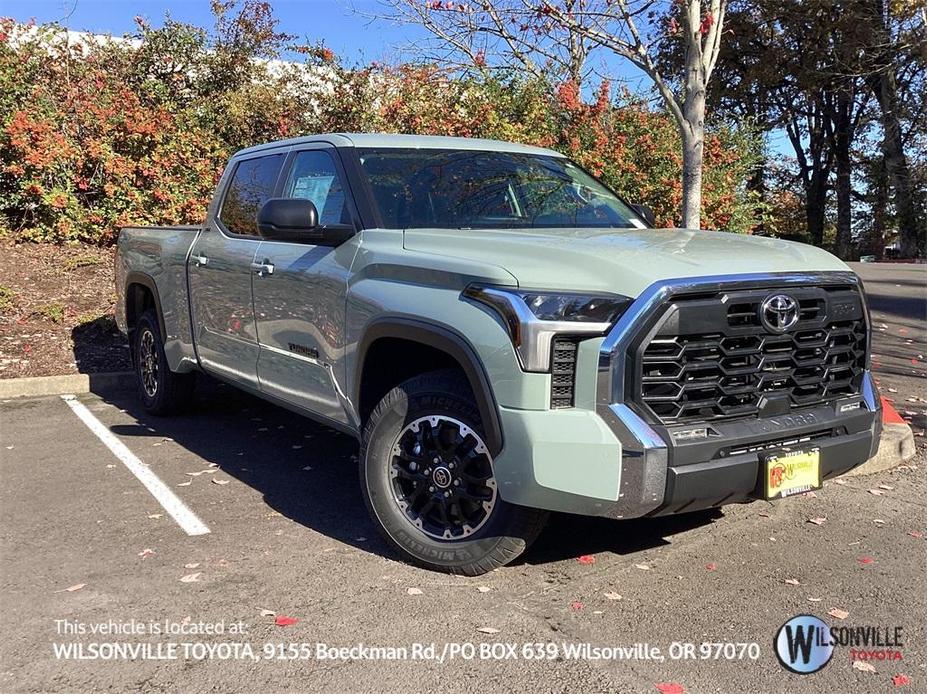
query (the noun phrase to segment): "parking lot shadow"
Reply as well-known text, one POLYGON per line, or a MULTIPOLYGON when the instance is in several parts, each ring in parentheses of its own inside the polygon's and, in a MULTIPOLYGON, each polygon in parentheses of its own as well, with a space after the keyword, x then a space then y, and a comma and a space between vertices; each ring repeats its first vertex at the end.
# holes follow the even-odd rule
MULTIPOLYGON (((130 391, 107 391, 101 395, 106 401, 130 414, 138 423, 110 427, 114 434, 125 437, 169 438, 197 458, 196 465, 215 464, 220 470, 261 493, 265 502, 272 510, 315 531, 347 544, 385 556, 392 556, 370 522, 359 489, 356 459, 357 445, 355 439, 202 375, 198 380, 195 396, 186 413, 170 417, 154 417, 144 411, 135 393, 130 391)), ((186 470, 196 469, 188 464, 177 471, 180 478, 186 470)))
MULTIPOLYGON (((134 392, 105 392, 104 400, 134 416, 138 424, 111 426, 113 433, 120 436, 169 438, 206 464, 213 463, 224 472, 260 492, 270 508, 288 518, 330 538, 385 557, 396 558, 371 524, 360 493, 356 462, 357 442, 352 438, 207 377, 200 377, 188 414, 172 417, 154 417, 144 412, 134 392)), ((587 554, 610 552, 623 555, 666 544, 669 536, 710 523, 721 515, 718 510, 665 518, 622 521, 554 513, 537 543, 516 563, 543 564, 587 554)))

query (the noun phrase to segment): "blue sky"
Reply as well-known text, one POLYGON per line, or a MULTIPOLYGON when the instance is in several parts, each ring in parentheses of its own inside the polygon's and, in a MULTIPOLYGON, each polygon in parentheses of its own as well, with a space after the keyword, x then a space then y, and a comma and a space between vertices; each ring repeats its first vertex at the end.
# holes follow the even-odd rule
MULTIPOLYGON (((282 30, 300 37, 308 36, 312 41, 323 39, 330 48, 350 61, 386 59, 396 54, 397 48, 425 34, 421 29, 378 21, 373 24, 367 15, 384 13, 384 7, 374 0, 271 0, 275 16, 279 19, 282 30)), ((136 0, 120 2, 115 0, 0 0, 0 14, 24 21, 34 18, 40 23, 57 21, 70 29, 119 35, 135 31, 134 16, 141 15, 158 26, 167 11, 176 20, 207 27, 213 23, 208 0, 136 0)))
MULTIPOLYGON (((330 48, 349 63, 377 60, 393 61, 400 59, 406 46, 430 35, 419 27, 372 18, 388 14, 388 8, 378 0, 270 0, 282 31, 314 42, 321 39, 330 48)), ((213 23, 208 0, 138 0, 121 2, 116 0, 0 0, 0 14, 24 21, 34 18, 39 23, 58 22, 70 29, 119 35, 135 31, 134 16, 141 15, 155 25, 159 25, 167 11, 176 20, 207 27, 213 23)), ((608 73, 628 80, 631 89, 648 88, 638 71, 620 59, 608 58, 604 51, 593 62, 605 62, 608 73)))

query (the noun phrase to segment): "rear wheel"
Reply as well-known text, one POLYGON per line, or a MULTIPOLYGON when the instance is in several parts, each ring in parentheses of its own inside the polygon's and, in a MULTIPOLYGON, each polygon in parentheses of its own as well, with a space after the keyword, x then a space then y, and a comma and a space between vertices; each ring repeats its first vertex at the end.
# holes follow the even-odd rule
POLYGON ((546 518, 546 512, 508 504, 499 496, 490 452, 485 442, 477 408, 466 380, 455 371, 437 371, 410 379, 389 392, 375 409, 365 428, 360 458, 360 475, 365 500, 372 516, 387 541, 412 563, 437 571, 477 576, 506 564, 522 553, 538 535, 546 518))
POLYGON ((163 342, 156 313, 153 309, 148 309, 139 319, 134 332, 134 344, 133 355, 139 396, 145 409, 151 414, 166 415, 179 411, 189 403, 194 384, 195 373, 181 374, 173 372, 169 368, 163 346, 163 342))

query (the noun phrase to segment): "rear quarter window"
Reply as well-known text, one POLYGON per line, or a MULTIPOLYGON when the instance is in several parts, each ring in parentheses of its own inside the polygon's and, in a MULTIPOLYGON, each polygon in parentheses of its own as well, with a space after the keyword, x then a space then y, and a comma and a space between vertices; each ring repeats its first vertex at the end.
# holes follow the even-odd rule
POLYGON ((276 154, 241 161, 237 164, 225 194, 219 218, 224 227, 233 234, 259 236, 256 219, 258 210, 273 194, 284 160, 284 154, 276 154))

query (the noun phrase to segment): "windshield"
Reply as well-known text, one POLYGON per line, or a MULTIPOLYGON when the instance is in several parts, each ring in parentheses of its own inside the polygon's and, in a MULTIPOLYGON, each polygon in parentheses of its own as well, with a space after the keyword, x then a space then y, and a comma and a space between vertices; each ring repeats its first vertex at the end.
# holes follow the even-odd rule
POLYGON ((381 148, 357 150, 385 228, 459 228, 616 227, 642 227, 637 215, 611 191, 568 159, 554 156, 490 151, 381 148))

